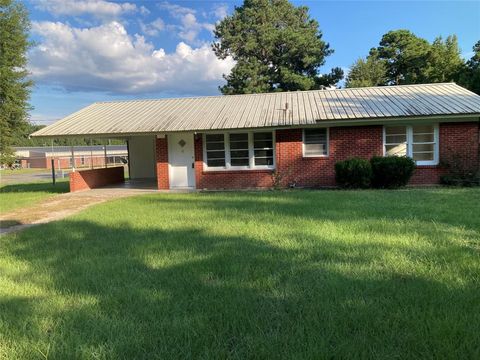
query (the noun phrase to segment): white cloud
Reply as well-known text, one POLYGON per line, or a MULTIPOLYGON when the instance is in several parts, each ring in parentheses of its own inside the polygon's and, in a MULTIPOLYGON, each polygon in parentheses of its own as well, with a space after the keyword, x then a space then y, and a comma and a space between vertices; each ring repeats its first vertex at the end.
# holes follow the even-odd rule
POLYGON ((215 5, 212 11, 213 15, 219 20, 221 20, 225 18, 228 14, 228 5, 226 4, 219 4, 215 5))
POLYGON ((160 33, 159 32, 165 29, 165 25, 164 21, 160 18, 157 18, 157 19, 147 24, 142 21, 139 22, 140 27, 142 32, 143 33, 150 36, 156 36, 160 33))
POLYGON ((33 77, 39 84, 58 85, 70 91, 91 90, 128 94, 160 92, 169 92, 189 94, 215 93, 218 85, 222 83, 222 74, 228 73, 234 64, 232 59, 218 60, 208 44, 194 49, 181 41, 177 46, 175 52, 167 53, 161 48, 157 49, 141 35, 129 35, 123 25, 114 21, 92 28, 76 28, 60 22, 50 22, 33 22, 31 30, 43 40, 29 53, 29 67, 33 77))
POLYGON ((206 22, 199 22, 196 15, 196 10, 167 2, 163 2, 159 7, 168 11, 171 17, 176 19, 181 23, 177 25, 168 24, 167 29, 175 33, 181 39, 193 45, 200 45, 202 42, 197 38, 202 30, 206 30, 212 33, 216 25, 206 22))
MULTIPOLYGON (((117 17, 125 13, 134 12, 138 10, 137 5, 127 2, 123 3, 119 3, 103 0, 37 0, 36 4, 36 8, 47 11, 55 15, 61 15, 76 16, 84 14, 89 14, 98 17, 117 17)), ((139 10, 143 13, 149 10, 143 7, 139 10)))
POLYGON ((159 3, 159 8, 167 10, 172 16, 178 16, 188 14, 190 13, 195 14, 196 12, 197 11, 191 8, 181 6, 177 4, 172 4, 166 1, 160 4, 159 3))
POLYGON ((140 5, 140 13, 143 15, 147 15, 151 13, 149 9, 142 5, 141 7, 140 5))

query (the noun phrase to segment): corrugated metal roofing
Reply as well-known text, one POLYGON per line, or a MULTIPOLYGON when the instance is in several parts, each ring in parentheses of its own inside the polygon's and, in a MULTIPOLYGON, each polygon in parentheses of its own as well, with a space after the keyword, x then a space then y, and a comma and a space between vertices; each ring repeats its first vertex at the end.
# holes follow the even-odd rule
POLYGON ((113 135, 172 132, 177 131, 201 131, 221 129, 296 126, 319 124, 323 122, 353 120, 452 115, 480 115, 480 96, 473 93, 453 83, 431 84, 307 91, 187 98, 101 102, 95 103, 47 127, 36 132, 31 136, 45 136, 54 137, 82 135, 113 135))

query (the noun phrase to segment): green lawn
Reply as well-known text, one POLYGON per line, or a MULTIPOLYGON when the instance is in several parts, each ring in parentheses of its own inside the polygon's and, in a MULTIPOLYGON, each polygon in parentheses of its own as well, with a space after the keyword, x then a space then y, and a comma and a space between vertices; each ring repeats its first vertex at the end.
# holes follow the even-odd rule
POLYGON ((15 170, 8 169, 4 169, 0 170, 0 176, 5 176, 7 177, 11 175, 29 174, 34 173, 51 173, 51 170, 47 169, 37 168, 24 168, 20 169, 13 169, 15 170))
POLYGON ((155 194, 123 199, 93 207, 72 218, 0 237, 0 358, 17 359, 117 358, 128 359, 214 358, 303 359, 362 358, 385 359, 480 359, 480 189, 414 189, 394 191, 311 191, 235 193, 155 194))
POLYGON ((12 184, 0 186, 0 214, 8 212, 21 207, 30 206, 50 196, 60 193, 69 192, 69 184, 68 179, 59 179, 55 186, 50 182, 43 182, 20 184, 12 184))

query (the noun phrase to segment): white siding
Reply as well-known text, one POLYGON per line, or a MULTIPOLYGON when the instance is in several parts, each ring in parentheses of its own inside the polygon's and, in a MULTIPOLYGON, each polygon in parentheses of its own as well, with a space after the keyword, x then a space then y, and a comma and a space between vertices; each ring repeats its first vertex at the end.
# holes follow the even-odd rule
POLYGON ((155 136, 138 136, 129 138, 129 155, 130 179, 156 178, 155 169, 155 136))

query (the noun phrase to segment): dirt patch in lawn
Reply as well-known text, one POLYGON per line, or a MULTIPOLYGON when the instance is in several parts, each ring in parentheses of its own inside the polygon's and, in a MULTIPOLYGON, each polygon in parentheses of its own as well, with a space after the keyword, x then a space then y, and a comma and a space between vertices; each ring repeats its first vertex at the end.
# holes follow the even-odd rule
POLYGON ((38 224, 59 220, 79 212, 89 207, 109 200, 147 193, 151 193, 151 190, 133 189, 112 189, 107 188, 103 189, 97 189, 79 192, 61 194, 44 200, 32 206, 19 208, 7 213, 0 215, 0 234, 4 234, 20 230, 38 224))

